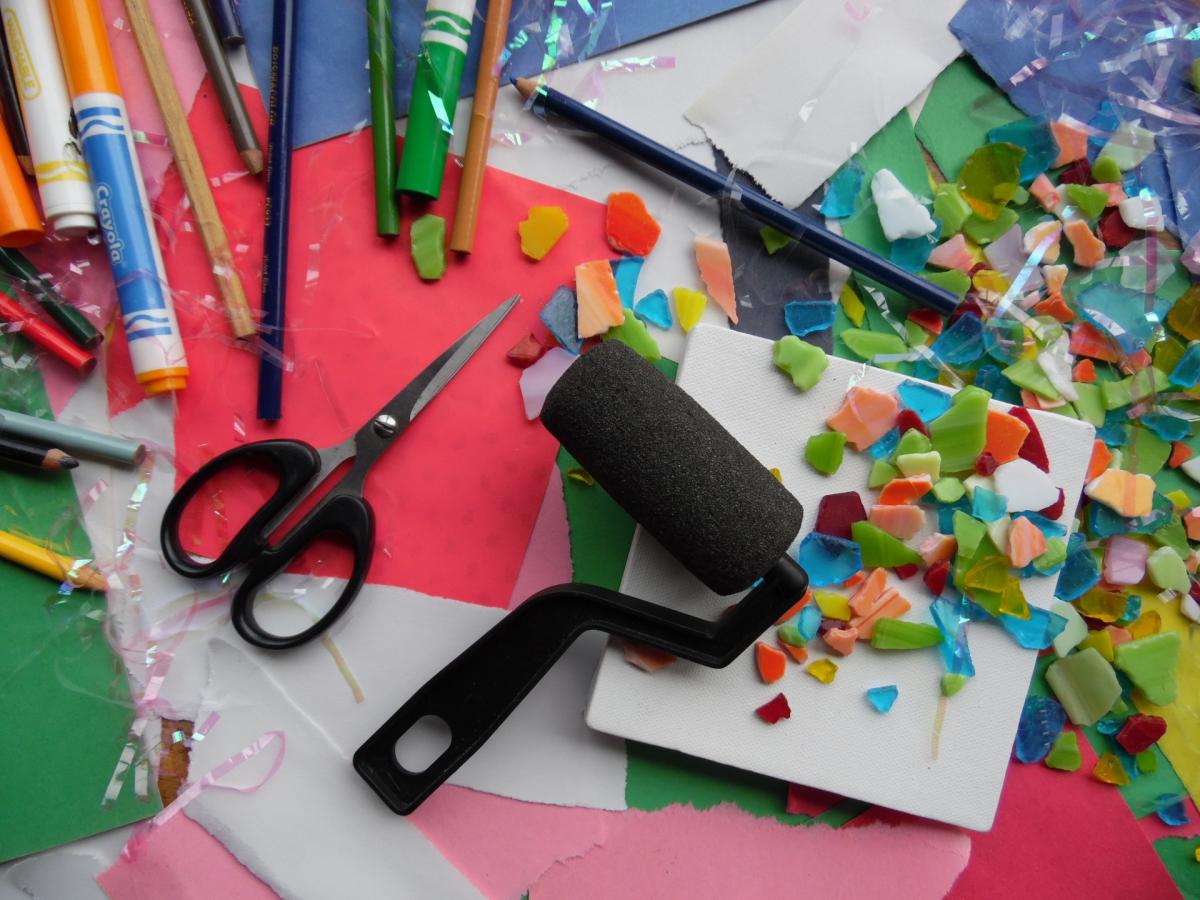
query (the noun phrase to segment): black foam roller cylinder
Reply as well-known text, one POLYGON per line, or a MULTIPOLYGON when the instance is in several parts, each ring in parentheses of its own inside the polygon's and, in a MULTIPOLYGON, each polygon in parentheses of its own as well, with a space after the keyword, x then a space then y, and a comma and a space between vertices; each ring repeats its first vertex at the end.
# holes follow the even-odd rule
POLYGON ((765 574, 786 551, 799 532, 804 511, 798 501, 699 404, 626 345, 613 340, 594 347, 568 368, 547 396, 541 414, 542 423, 624 509, 709 588, 722 596, 744 590, 765 574))

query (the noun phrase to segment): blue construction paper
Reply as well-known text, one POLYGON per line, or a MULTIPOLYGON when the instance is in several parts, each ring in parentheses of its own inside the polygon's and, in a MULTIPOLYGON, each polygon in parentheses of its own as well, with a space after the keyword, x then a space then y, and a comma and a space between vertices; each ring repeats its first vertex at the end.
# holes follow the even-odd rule
MULTIPOLYGON (((1200 110, 1188 76, 1197 53, 1196 6, 1188 0, 1111 0, 1100 5, 1062 0, 1003 2, 994 0, 969 0, 949 25, 969 53, 1019 108, 1032 115, 1055 119, 1064 113, 1084 123, 1101 124, 1106 116, 1101 104, 1109 100, 1119 120, 1141 119, 1143 125, 1156 133, 1156 150, 1134 173, 1135 181, 1161 198, 1170 229, 1178 230, 1186 243, 1200 231, 1200 110)), ((1090 142, 1089 155, 1094 159, 1100 144, 1090 142)))
MULTIPOLYGON (((570 64, 750 3, 756 0, 573 0, 557 3, 552 0, 514 0, 509 36, 510 56, 501 73, 502 79, 535 75, 549 68, 570 64), (562 18, 557 45, 551 48, 554 61, 548 66, 546 36, 553 17, 562 18)), ((364 3, 347 0, 306 0, 298 5, 296 93, 297 97, 294 144, 297 148, 366 127, 370 118, 366 16, 364 3)), ((425 7, 423 0, 393 0, 393 37, 396 50, 395 98, 398 117, 407 114, 425 7)), ((269 0, 241 0, 238 6, 250 61, 265 101, 269 79, 273 3, 269 0)), ((461 95, 473 95, 487 1, 479 0, 461 95)))

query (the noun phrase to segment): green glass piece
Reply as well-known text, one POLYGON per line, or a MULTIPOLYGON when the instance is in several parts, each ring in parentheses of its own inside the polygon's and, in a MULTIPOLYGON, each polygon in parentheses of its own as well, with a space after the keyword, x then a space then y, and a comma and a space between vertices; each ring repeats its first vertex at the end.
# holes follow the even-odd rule
POLYGON ((875 460, 873 464, 869 475, 868 484, 869 488, 876 489, 882 487, 899 475, 898 470, 884 460, 875 460))
MULTIPOLYGON (((1121 183, 1123 179, 1122 172, 1114 160, 1108 157, 1099 157, 1092 166, 1092 177, 1096 183, 1121 183)), ((1068 184, 1068 194, 1073 186, 1068 184)))
POLYGON ((837 431, 831 431, 814 435, 807 441, 805 449, 805 457, 808 463, 817 471, 827 476, 836 473, 843 462, 844 450, 846 442, 846 435, 837 431))
POLYGON ((924 346, 929 342, 930 332, 912 320, 905 320, 904 324, 906 335, 906 341, 909 346, 924 346))
MULTIPOLYGON (((1000 593, 999 610, 1001 614, 1009 615, 1022 620, 1028 620, 1030 616, 1030 608, 1023 593, 1020 580, 1015 577, 1010 577, 1000 593)), ((1007 563, 1007 558, 1001 558, 1007 563)))
POLYGON ((1150 366, 1139 371, 1129 377, 1130 385, 1130 393, 1134 402, 1139 402, 1171 389, 1168 375, 1154 366, 1150 366))
POLYGON ((1158 545, 1172 548, 1181 557, 1186 558, 1191 551, 1188 541, 1187 533, 1180 516, 1176 514, 1164 525, 1150 535, 1152 540, 1158 545))
POLYGON ((800 632, 797 626, 797 621, 795 618, 776 628, 776 637, 782 642, 792 646, 803 647, 807 645, 807 640, 800 632))
POLYGON ((922 474, 927 474, 933 479, 938 479, 940 474, 941 460, 940 454, 935 451, 901 454, 896 457, 896 464, 903 475, 910 477, 922 474))
POLYGON ((957 694, 967 683, 968 677, 959 673, 946 673, 942 675, 940 687, 942 695, 946 697, 951 697, 957 694))
POLYGON ((972 470, 986 443, 986 418, 990 396, 987 392, 973 386, 962 388, 956 395, 951 408, 932 422, 929 427, 933 446, 941 455, 943 470, 950 473, 972 470))
POLYGON ((1146 562, 1146 570, 1153 584, 1162 589, 1169 589, 1181 593, 1187 593, 1190 587, 1190 579, 1184 562, 1176 551, 1167 545, 1152 551, 1146 562))
POLYGON ((1024 358, 1018 360, 1004 369, 1001 373, 1010 381, 1019 387, 1024 388, 1040 396, 1050 400, 1060 399, 1061 395, 1049 379, 1042 368, 1035 359, 1024 358))
POLYGON ((828 365, 828 358, 821 348, 803 341, 794 335, 788 335, 774 342, 773 359, 775 365, 790 376, 795 386, 801 390, 807 391, 817 384, 828 365))
POLYGON ((429 213, 415 220, 412 224, 410 234, 412 258, 420 278, 424 280, 438 280, 445 274, 446 268, 445 244, 446 240, 446 222, 442 217, 429 213))
POLYGON ((603 341, 614 340, 622 342, 634 350, 648 362, 654 363, 660 360, 662 356, 660 349, 642 321, 633 314, 632 310, 625 310, 623 324, 611 327, 603 336, 603 341))
POLYGON ((1002 208, 995 220, 989 220, 974 214, 967 220, 962 229, 963 234, 972 241, 981 246, 991 243, 1012 228, 1018 222, 1018 215, 1014 210, 1007 208, 1002 208))
POLYGON ((932 489, 935 498, 941 503, 950 504, 955 502, 965 495, 965 487, 959 479, 951 477, 944 477, 936 481, 932 489))
POLYGON ((1047 683, 1064 707, 1071 721, 1077 725, 1093 725, 1106 715, 1121 693, 1120 685, 1112 668, 1093 646, 1053 662, 1046 670, 1045 675, 1047 683))
POLYGON ((1166 373, 1171 373, 1182 358, 1187 348, 1185 344, 1172 335, 1166 333, 1161 341, 1154 345, 1152 357, 1154 367, 1166 373))
POLYGON ((1079 749, 1077 733, 1069 728, 1060 733, 1044 760, 1046 766, 1066 772, 1076 772, 1082 764, 1081 754, 1079 749))
POLYGON ((1104 425, 1105 409, 1100 385, 1092 383, 1073 383, 1078 396, 1074 404, 1076 410, 1082 420, 1089 423, 1098 428, 1104 425))
POLYGON ((896 457, 908 454, 926 453, 932 449, 932 443, 928 437, 915 428, 908 428, 900 438, 894 451, 896 457))
POLYGON ((1068 201, 1090 221, 1095 221, 1105 209, 1108 199, 1108 195, 1104 190, 1091 186, 1079 184, 1066 184, 1065 189, 1068 201))
POLYGON ((899 620, 892 618, 880 618, 874 625, 870 642, 872 647, 879 650, 906 650, 921 649, 939 645, 942 641, 941 631, 933 625, 899 620))
POLYGON ((1061 538, 1053 537, 1048 539, 1046 549, 1041 555, 1034 559, 1032 564, 1037 571, 1045 573, 1053 570, 1066 560, 1067 552, 1067 545, 1061 538))
POLYGON ((1026 153, 1024 148, 1005 142, 996 142, 983 145, 967 158, 958 177, 958 185, 976 210, 994 217, 996 209, 1003 206, 1012 200, 1020 182, 1020 164, 1026 153))
POLYGON ((903 339, 897 335, 852 328, 842 331, 840 336, 848 349, 861 359, 871 361, 876 355, 887 354, 903 354, 909 350, 903 339))
POLYGON ((881 567, 888 568, 911 564, 916 565, 922 564, 922 559, 916 551, 888 533, 866 521, 852 523, 851 530, 853 539, 860 547, 863 566, 867 568, 881 567))
POLYGON ((962 197, 958 186, 954 184, 942 183, 935 188, 933 207, 933 216, 942 222, 941 238, 948 238, 958 233, 971 214, 971 208, 962 197))
POLYGON ((971 285, 970 277, 964 272, 957 270, 929 272, 922 273, 922 277, 954 294, 960 298, 964 298, 971 285))
POLYGON ((792 242, 792 238, 776 229, 770 226, 763 226, 760 230, 760 236, 768 254, 772 255, 785 246, 792 242))
POLYGON ((1109 411, 1127 406, 1133 402, 1130 388, 1131 382, 1130 377, 1119 380, 1100 383, 1100 389, 1102 402, 1105 410, 1109 411))
POLYGON ((1014 192, 1012 200, 1013 205, 1017 207, 1023 206, 1028 201, 1030 196, 1029 191, 1024 187, 1019 184, 1017 188, 1014 192))
POLYGON ((1129 428, 1129 442, 1123 454, 1124 459, 1120 466, 1135 473, 1153 476, 1161 470, 1168 460, 1171 452, 1171 443, 1160 438, 1150 430, 1139 425, 1134 425, 1129 428))
POLYGON ((1138 753, 1135 757, 1136 767, 1141 774, 1152 774, 1156 772, 1158 767, 1157 760, 1157 755, 1149 749, 1138 753))
POLYGON ((1179 633, 1174 631, 1163 631, 1146 637, 1120 644, 1114 651, 1114 661, 1117 667, 1125 673, 1150 703, 1160 706, 1172 703, 1176 695, 1176 680, 1175 673, 1180 653, 1181 641, 1179 633))
POLYGON ((957 552, 959 556, 966 558, 973 558, 986 534, 986 527, 984 523, 962 511, 955 511, 952 518, 953 529, 957 544, 957 552))

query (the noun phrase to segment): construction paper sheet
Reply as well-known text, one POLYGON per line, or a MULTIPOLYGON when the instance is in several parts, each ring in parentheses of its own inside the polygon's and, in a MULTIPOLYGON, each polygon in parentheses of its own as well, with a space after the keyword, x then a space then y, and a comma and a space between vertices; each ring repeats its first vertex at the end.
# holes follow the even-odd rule
POLYGON ((556 465, 551 471, 546 491, 509 604, 509 610, 519 605, 540 589, 572 581, 572 572, 567 514, 563 494, 562 477, 556 465))
MULTIPOLYGON (((545 70, 572 64, 750 3, 755 0, 661 0, 651 3, 623 0, 601 3, 568 4, 551 0, 517 0, 513 4, 508 46, 510 53, 502 71, 503 80, 537 74, 545 70)), ((341 0, 313 0, 300 10, 297 37, 295 146, 303 146, 362 128, 370 119, 366 17, 361 5, 349 7, 341 0)), ((408 109, 426 4, 393 0, 392 22, 395 51, 395 95, 397 115, 404 116, 408 109)), ((268 0, 242 0, 239 9, 251 63, 264 96, 269 80, 273 4, 268 0)), ((487 2, 482 0, 476 5, 475 20, 461 92, 464 97, 473 95, 487 2)))
POLYGON ((69 898, 73 900, 106 900, 106 896, 97 883, 95 878, 116 862, 135 826, 124 826, 10 862, 0 866, 0 900, 28 900, 32 898, 69 898))
POLYGON ((1200 838, 1169 837, 1155 842, 1154 848, 1171 874, 1180 893, 1186 897, 1200 896, 1200 868, 1197 864, 1196 853, 1200 845, 1200 838))
MULTIPOLYGON (((798 673, 784 690, 801 719, 766 729, 751 712, 779 692, 779 686, 764 686, 755 673, 752 648, 724 671, 678 662, 650 676, 626 663, 619 647, 610 646, 598 673, 587 717, 592 727, 636 740, 968 828, 988 829, 994 816, 1015 731, 1035 658, 999 627, 985 624, 970 628, 971 649, 978 674, 954 702, 948 702, 936 754, 931 747, 943 667, 938 653, 883 654, 861 651, 842 663, 835 683, 826 686, 798 673), (888 716, 880 716, 862 698, 868 686, 897 683, 901 698, 888 716)), ((892 390, 904 377, 833 358, 821 382, 809 393, 799 393, 771 364, 772 343, 752 336, 703 327, 694 330, 677 381, 768 467, 777 467, 807 511, 804 533, 811 529, 820 496, 842 490, 865 490, 870 456, 850 452, 834 477, 814 479, 800 452, 815 423, 837 408, 852 376, 879 390, 892 390)), ((732 600, 710 593, 639 528, 622 581, 623 591, 700 615, 714 616, 732 600)), ((1091 426, 1043 413, 1037 417, 1051 460, 1051 476, 1071 498, 1078 495, 1092 440, 1091 426)), ((1051 604, 1054 578, 1033 578, 1023 583, 1029 603, 1045 608, 1051 604)), ((928 596, 921 583, 899 583, 899 589, 921 611, 928 596)), ((1060 522, 1069 523, 1074 510, 1066 509, 1060 522)))
POLYGON ((153 897, 169 896, 175 900, 206 900, 213 896, 241 900, 274 900, 278 895, 239 863, 222 844, 184 814, 174 816, 161 825, 153 826, 133 837, 116 863, 98 877, 97 881, 111 900, 148 900, 153 897))
POLYGON ((806 0, 763 42, 749 50, 686 113, 737 168, 748 172, 772 197, 792 208, 802 203, 895 114, 910 102, 961 52, 958 43, 945 26, 962 5, 961 0, 884 0, 862 7, 833 0, 806 0))
MULTIPOLYGON (((3 586, 0 625, 7 649, 0 657, 0 720, 4 722, 0 751, 0 805, 22 814, 0 816, 0 862, 133 822, 156 812, 159 805, 154 786, 146 783, 140 799, 135 790, 133 769, 119 793, 107 804, 103 803, 134 716, 127 682, 104 637, 104 596, 78 589, 62 593, 54 580, 0 559, 0 582, 3 586)), ((83 527, 70 474, 48 474, 12 469, 0 473, 0 528, 49 543, 58 550, 78 559, 91 560, 93 551, 83 527)), ((47 413, 48 403, 37 368, 7 369, 0 383, 0 407, 35 414, 47 413)), ((1 335, 0 356, 11 357, 17 337, 1 335)))
POLYGON ((934 82, 928 98, 916 122, 916 135, 948 181, 955 181, 968 155, 989 141, 986 134, 992 129, 1024 117, 969 56, 963 57, 950 64, 934 82))
MULTIPOLYGON (((1116 107, 1121 120, 1141 119, 1144 126, 1156 132, 1159 149, 1137 169, 1136 180, 1164 200, 1164 211, 1172 223, 1178 209, 1178 227, 1186 244, 1200 228, 1200 176, 1196 175, 1200 154, 1196 141, 1200 119, 1187 75, 1196 53, 1190 33, 1195 6, 1185 0, 1115 0, 1083 6, 1064 0, 1054 0, 1031 7, 1023 4, 1000 4, 984 0, 969 0, 950 25, 967 50, 1019 108, 1030 114, 1055 118, 1064 114, 1091 124, 1106 102, 1116 107)), ((1092 158, 1113 128, 1102 123, 1091 151, 1092 158)))
MULTIPOLYGON (((369 135, 308 147, 296 153, 286 354, 294 370, 284 378, 284 419, 272 427, 253 419, 258 358, 230 345, 220 305, 203 295, 212 291, 210 268, 194 231, 179 231, 167 265, 172 284, 192 297, 176 303, 191 365, 190 387, 180 395, 175 432, 180 480, 221 450, 263 437, 296 437, 322 447, 347 437, 437 355, 506 297, 518 292, 524 299, 464 369, 418 418, 372 472, 366 491, 377 512, 377 542, 369 580, 498 607, 507 606, 543 496, 556 444, 540 425, 523 418, 517 369, 505 360, 506 351, 539 325, 537 313, 556 287, 572 280, 575 263, 612 255, 603 236, 603 207, 578 197, 497 171, 489 172, 475 254, 468 260, 454 260, 440 283, 420 283, 408 258, 407 237, 391 244, 373 236, 372 162, 369 135), (515 225, 537 203, 563 205, 572 225, 548 259, 534 264, 520 254, 515 225)), ((261 184, 245 178, 224 182, 214 191, 224 219, 244 227, 231 241, 248 247, 238 261, 245 277, 258 270, 263 193, 261 184)), ((216 172, 234 165, 235 151, 223 137, 225 126, 215 102, 200 102, 190 118, 200 144, 211 149, 216 172)), ((221 519, 211 511, 192 520, 198 551, 213 551, 221 519)), ((223 493, 224 515, 236 519, 262 500, 241 486, 223 493)), ((115 397, 131 394, 126 348, 110 348, 115 397)), ((450 162, 447 193, 433 210, 445 215, 454 210, 457 166, 450 162)), ((169 209, 180 188, 173 177, 162 198, 169 209)), ((336 559, 325 575, 349 571, 336 559)))
POLYGON ((278 686, 238 648, 218 639, 209 645, 215 673, 207 689, 200 723, 212 712, 220 716, 203 740, 193 744, 189 771, 194 780, 271 732, 282 732, 264 750, 220 780, 220 784, 250 787, 264 779, 284 744, 282 764, 266 783, 251 794, 213 788, 201 792, 186 808, 186 813, 226 846, 255 875, 284 897, 360 897, 411 896, 449 898, 477 897, 477 892, 425 839, 410 822, 387 809, 322 732, 281 696, 278 686))

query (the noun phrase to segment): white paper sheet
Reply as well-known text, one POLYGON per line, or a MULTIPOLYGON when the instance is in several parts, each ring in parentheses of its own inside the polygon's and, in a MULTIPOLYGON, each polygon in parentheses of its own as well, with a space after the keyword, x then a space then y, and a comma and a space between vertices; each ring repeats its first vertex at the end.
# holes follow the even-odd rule
MULTIPOLYGON (((628 664, 617 646, 608 648, 596 680, 586 719, 592 727, 621 736, 972 829, 991 827, 1036 653, 1021 648, 997 623, 970 623, 969 643, 977 674, 958 695, 948 700, 937 752, 932 748, 943 664, 938 650, 884 653, 861 643, 849 658, 833 657, 840 667, 832 685, 821 684, 794 664, 777 684, 764 685, 757 675, 752 648, 724 671, 680 661, 650 675, 628 664), (752 712, 781 691, 788 697, 793 716, 769 728, 752 712), (898 684, 899 698, 889 714, 879 715, 864 699, 867 687, 898 684)), ((700 326, 693 332, 677 381, 766 466, 780 468, 784 483, 805 507, 805 522, 800 538, 811 531, 822 495, 857 490, 868 506, 873 493, 866 488, 871 456, 848 449, 840 470, 829 479, 816 475, 803 460, 804 443, 841 404, 851 378, 863 373, 860 384, 891 391, 904 377, 834 357, 820 384, 803 394, 772 363, 772 343, 758 337, 700 326)), ((713 618, 734 599, 711 593, 640 528, 635 535, 621 590, 674 608, 713 618)), ((1072 521, 1095 431, 1087 424, 1051 414, 1033 412, 1051 461, 1051 476, 1068 497, 1061 523, 1072 521)), ((928 622, 931 597, 919 577, 902 582, 890 580, 914 606, 904 618, 928 622)), ((1056 577, 1035 577, 1021 582, 1030 604, 1049 608, 1056 577)), ((914 545, 937 524, 933 514, 924 532, 907 543, 914 545)), ((819 639, 809 645, 821 657, 819 639)))
POLYGON ((898 112, 917 97, 962 50, 946 26, 964 0, 806 0, 763 41, 742 55, 739 45, 730 44, 740 59, 687 110, 687 115, 738 168, 749 172, 770 195, 788 207, 798 206, 898 112))

